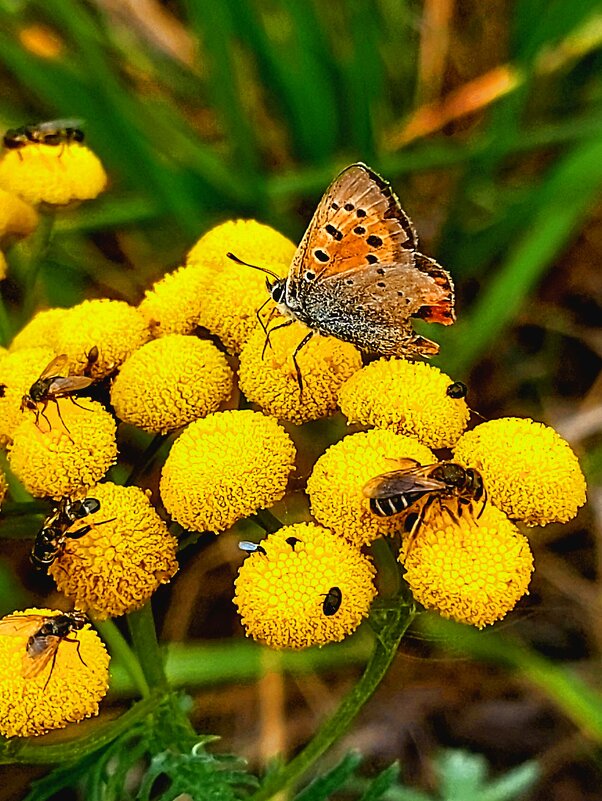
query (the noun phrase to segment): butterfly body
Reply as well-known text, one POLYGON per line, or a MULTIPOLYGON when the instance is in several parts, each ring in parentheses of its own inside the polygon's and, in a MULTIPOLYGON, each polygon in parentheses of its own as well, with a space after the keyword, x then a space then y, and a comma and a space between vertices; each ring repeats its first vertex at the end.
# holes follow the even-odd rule
POLYGON ((447 325, 454 321, 452 284, 449 275, 434 261, 416 251, 417 239, 413 226, 388 184, 364 164, 357 163, 344 170, 334 181, 324 195, 297 250, 287 278, 268 282, 269 293, 284 317, 302 322, 314 332, 350 342, 366 352, 392 356, 411 356, 432 355, 438 352, 438 345, 414 333, 410 319, 418 318, 447 325))

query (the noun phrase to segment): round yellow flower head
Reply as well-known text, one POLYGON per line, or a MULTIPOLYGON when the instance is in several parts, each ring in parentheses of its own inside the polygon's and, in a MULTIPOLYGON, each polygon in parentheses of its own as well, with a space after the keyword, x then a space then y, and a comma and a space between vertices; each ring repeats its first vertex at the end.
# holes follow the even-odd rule
POLYGON ((482 628, 504 617, 527 592, 533 568, 533 560, 528 541, 503 513, 489 505, 478 520, 463 514, 455 523, 444 512, 421 526, 408 554, 408 541, 404 543, 400 559, 405 565, 405 578, 416 600, 428 609, 436 610, 445 617, 482 628))
POLYGON ((9 462, 12 470, 30 493, 36 497, 52 497, 73 496, 98 482, 116 459, 117 453, 115 421, 102 405, 86 398, 78 397, 77 405, 68 398, 62 398, 48 404, 44 413, 45 417, 40 415, 36 424, 36 414, 31 410, 23 411, 23 419, 14 432, 13 442, 9 452, 9 462))
POLYGON ((401 359, 379 359, 353 375, 343 386, 339 395, 341 409, 351 422, 388 429, 415 437, 431 448, 451 447, 465 430, 469 417, 469 411, 464 398, 452 398, 445 392, 452 383, 451 379, 437 368, 422 362, 411 362, 401 359))
POLYGON ((270 227, 251 220, 237 220, 226 222, 213 228, 198 241, 188 255, 187 264, 201 271, 204 277, 200 323, 219 337, 230 352, 238 354, 251 333, 258 324, 256 313, 269 297, 266 287, 266 275, 250 267, 237 264, 225 255, 230 252, 243 261, 266 268, 282 277, 286 274, 296 249, 292 242, 270 227))
POLYGON ((90 377, 100 379, 109 375, 117 368, 136 350, 149 339, 150 333, 144 318, 137 309, 122 301, 103 299, 86 300, 70 309, 58 323, 55 334, 55 346, 58 353, 66 353, 69 357, 70 368, 72 373, 80 374, 88 368, 90 377), (88 354, 95 346, 98 350, 98 359, 90 366, 88 354))
POLYGON ((526 418, 501 418, 483 423, 465 434, 458 442, 454 451, 455 459, 463 465, 477 468, 481 472, 491 501, 511 518, 521 521, 530 526, 543 525, 552 522, 565 522, 573 518, 586 499, 586 483, 577 458, 566 441, 553 428, 526 418))
POLYGON ((153 336, 158 337, 168 334, 191 334, 199 324, 201 303, 203 302, 203 288, 206 277, 203 272, 193 267, 182 267, 171 273, 167 274, 146 291, 145 296, 138 308, 148 325, 153 336))
POLYGON ((158 516, 143 489, 133 486, 123 487, 108 482, 94 486, 85 494, 100 501, 99 511, 78 521, 71 529, 75 532, 83 525, 91 525, 91 531, 78 538, 68 537, 63 551, 49 569, 58 587, 78 608, 92 612, 98 620, 120 615, 142 607, 162 583, 168 583, 177 571, 177 539, 168 532, 165 522, 158 516))
POLYGON ((50 145, 31 143, 17 149, 6 151, 0 161, 0 187, 21 197, 27 202, 35 204, 43 202, 53 205, 65 205, 71 202, 95 198, 106 187, 107 177, 102 165, 96 155, 81 143, 70 142, 57 145, 50 145))
POLYGON ((239 373, 241 390, 249 400, 260 405, 268 414, 299 424, 330 415, 337 409, 337 393, 342 383, 361 367, 361 357, 354 345, 329 337, 314 336, 297 354, 303 385, 301 392, 292 356, 296 348, 310 330, 303 324, 296 322, 273 333, 264 354, 266 334, 258 327, 251 335, 241 352, 239 373))
POLYGON ((55 333, 59 324, 68 313, 69 310, 64 308, 52 308, 37 312, 32 318, 13 339, 10 345, 10 350, 13 351, 21 350, 25 348, 44 347, 51 347, 56 353, 55 342, 55 333))
POLYGON ((264 641, 273 648, 303 648, 342 640, 354 631, 368 614, 370 605, 376 594, 373 579, 375 571, 369 559, 352 546, 326 529, 312 523, 302 523, 285 527, 263 540, 260 549, 248 556, 239 571, 234 602, 238 608, 247 636, 264 641))
POLYGON ((7 354, 0 360, 0 386, 4 387, 0 395, 0 445, 5 446, 11 441, 16 427, 24 420, 24 414, 21 410, 21 402, 24 394, 28 393, 32 385, 55 357, 55 352, 47 347, 34 347, 7 354))
POLYGON ((0 240, 4 243, 12 237, 23 237, 27 236, 36 228, 38 221, 38 215, 35 209, 16 195, 1 189, 0 190, 0 240))
POLYGON ((363 489, 367 482, 377 476, 397 469, 399 459, 412 458, 423 464, 432 464, 436 459, 429 449, 414 439, 388 430, 374 429, 370 431, 349 435, 330 447, 317 461, 307 484, 307 491, 310 497, 312 513, 318 521, 357 546, 370 543, 380 536, 391 534, 400 527, 397 518, 378 517, 370 511, 368 498, 364 496, 363 489))
POLYGON ((64 613, 57 610, 31 608, 0 619, 0 733, 6 737, 36 736, 98 714, 100 700, 105 696, 108 688, 108 672, 109 658, 104 645, 96 633, 79 613, 64 613), (39 631, 43 625, 58 626, 62 634, 66 633, 68 637, 50 638, 45 644, 39 631), (34 636, 37 647, 32 657, 28 655, 28 640, 34 636))
POLYGON ((223 531, 240 519, 272 505, 284 496, 289 475, 294 465, 295 447, 286 432, 274 419, 249 410, 239 411, 233 410, 214 414, 190 424, 175 442, 163 467, 160 486, 162 500, 169 514, 185 528, 196 531, 210 530, 223 531))
POLYGON ((219 405, 230 397, 233 385, 233 375, 226 359, 212 343, 189 336, 173 334, 147 343, 129 357, 122 367, 112 386, 111 400, 119 419, 148 431, 165 433, 185 425, 218 409, 219 405))

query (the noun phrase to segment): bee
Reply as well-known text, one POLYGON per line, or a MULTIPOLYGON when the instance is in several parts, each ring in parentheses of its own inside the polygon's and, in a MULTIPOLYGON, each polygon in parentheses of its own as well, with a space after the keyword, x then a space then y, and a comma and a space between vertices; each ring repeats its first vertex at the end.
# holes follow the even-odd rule
MULTIPOLYGON (((36 537, 30 556, 30 561, 37 571, 47 571, 64 550, 67 539, 79 539, 93 529, 91 524, 85 525, 73 531, 68 531, 77 521, 100 510, 100 502, 94 498, 87 498, 83 500, 72 500, 68 498, 63 498, 44 522, 36 537)), ((96 525, 101 525, 116 518, 96 523, 96 525)))
POLYGON ((410 543, 408 553, 420 527, 425 521, 436 504, 441 511, 446 511, 454 521, 466 511, 474 517, 474 505, 480 503, 481 507, 476 519, 480 517, 487 501, 487 494, 481 474, 475 468, 465 468, 455 462, 447 461, 423 466, 414 459, 401 459, 399 469, 378 476, 372 479, 364 486, 363 493, 369 500, 370 511, 379 517, 390 517, 410 511, 418 511, 410 529, 410 543))
POLYGON ((69 638, 71 634, 82 629, 89 620, 83 612, 75 610, 71 612, 60 613, 55 615, 10 615, 0 620, 0 635, 24 635, 28 638, 22 662, 22 678, 33 678, 39 675, 51 660, 51 668, 44 686, 45 690, 52 675, 59 647, 62 642, 69 642, 76 643, 77 653, 82 665, 87 666, 80 654, 80 641, 76 638, 69 638))
POLYGON ((322 608, 324 615, 331 616, 335 614, 340 608, 342 601, 342 592, 339 587, 333 585, 324 596, 322 608))
POLYGON ((76 120, 55 120, 45 122, 28 124, 14 129, 7 130, 3 137, 4 147, 8 149, 20 149, 31 143, 48 145, 53 146, 69 144, 75 142, 80 143, 84 141, 84 133, 78 126, 80 122, 76 120))
POLYGON ((61 354, 53 359, 23 397, 21 401, 21 410, 30 409, 36 412, 36 425, 38 425, 40 415, 45 418, 50 428, 50 422, 45 413, 46 407, 50 401, 54 401, 57 405, 58 414, 64 427, 68 430, 62 418, 58 404, 57 399, 61 397, 70 397, 71 401, 78 405, 70 394, 89 387, 95 380, 85 376, 68 376, 62 375, 66 370, 69 358, 67 354, 61 354), (38 409, 39 403, 43 403, 43 409, 38 409))

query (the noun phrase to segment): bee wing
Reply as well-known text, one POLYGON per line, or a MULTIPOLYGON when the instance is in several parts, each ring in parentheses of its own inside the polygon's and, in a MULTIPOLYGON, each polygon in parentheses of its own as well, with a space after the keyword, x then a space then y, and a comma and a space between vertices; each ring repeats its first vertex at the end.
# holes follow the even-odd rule
POLYGON ((69 376, 67 377, 57 377, 53 380, 48 389, 48 394, 53 395, 58 395, 64 393, 72 392, 86 388, 94 383, 93 379, 82 376, 69 376))
POLYGON ((54 131, 55 129, 74 128, 80 128, 84 122, 82 119, 72 119, 66 118, 64 119, 60 119, 41 122, 35 126, 38 130, 45 131, 54 131))
POLYGON ((54 635, 43 636, 35 637, 32 643, 28 647, 23 657, 22 668, 22 672, 23 678, 32 678, 40 674, 55 654, 61 641, 61 637, 54 635))
POLYGON ((40 615, 7 615, 0 622, 0 635, 13 635, 32 636, 48 619, 48 617, 40 615))
POLYGON ((60 354, 53 359, 42 372, 39 379, 42 379, 56 376, 60 376, 67 366, 69 359, 68 354, 60 354))
POLYGON ((363 491, 366 498, 386 498, 392 495, 402 495, 407 492, 433 492, 437 490, 445 489, 445 483, 429 477, 425 471, 430 468, 426 467, 413 468, 409 470, 394 470, 371 479, 365 486, 363 491))

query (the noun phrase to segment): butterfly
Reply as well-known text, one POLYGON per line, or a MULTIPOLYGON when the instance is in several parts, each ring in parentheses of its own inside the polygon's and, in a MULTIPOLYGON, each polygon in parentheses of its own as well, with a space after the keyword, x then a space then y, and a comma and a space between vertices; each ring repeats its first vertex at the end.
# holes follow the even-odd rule
MULTIPOLYGON (((453 285, 449 274, 435 261, 417 251, 418 241, 414 228, 388 183, 363 163, 354 163, 336 177, 323 196, 298 247, 286 278, 281 278, 267 270, 274 280, 267 279, 267 289, 279 312, 286 317, 286 321, 266 331, 267 341, 274 331, 297 320, 311 329, 294 350, 293 359, 301 389, 302 381, 296 356, 315 334, 330 336, 352 343, 365 352, 385 356, 421 357, 435 355, 440 350, 436 343, 417 334, 410 323, 413 317, 450 326, 455 320, 453 285)), ((228 257, 239 263, 246 264, 229 252, 228 257)))

